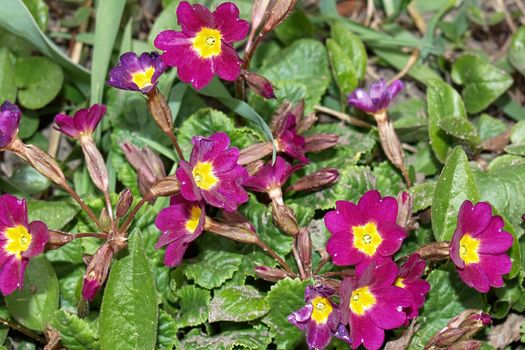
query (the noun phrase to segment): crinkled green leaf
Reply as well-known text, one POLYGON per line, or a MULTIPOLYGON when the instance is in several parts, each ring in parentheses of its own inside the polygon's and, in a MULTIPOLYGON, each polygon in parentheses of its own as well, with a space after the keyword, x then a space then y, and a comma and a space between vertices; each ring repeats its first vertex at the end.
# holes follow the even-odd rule
POLYGON ((29 219, 30 221, 37 220, 43 221, 51 229, 60 230, 73 219, 80 210, 80 208, 76 203, 71 200, 50 201, 32 200, 27 201, 29 219))
POLYGON ((45 57, 29 57, 27 58, 21 58, 17 60, 15 70, 15 82, 18 89, 18 101, 24 107, 30 109, 38 109, 44 107, 54 99, 61 90, 64 77, 62 68, 51 60, 45 57))
POLYGON ((177 343, 178 343, 177 334, 178 327, 177 326, 174 319, 164 310, 160 309, 159 312, 159 317, 157 337, 157 344, 156 348, 160 350, 172 350, 177 343))
MULTIPOLYGON (((364 78, 366 73, 367 59, 366 50, 360 38, 349 30, 339 22, 335 22, 331 28, 331 36, 351 61, 352 63, 352 67, 356 75, 356 80, 361 82, 364 78)), ((342 91, 346 93, 352 92, 351 91, 342 91)))
POLYGON ((429 208, 432 204, 432 202, 436 185, 436 182, 431 181, 427 181, 427 182, 415 184, 414 186, 410 188, 409 192, 413 198, 414 208, 413 206, 413 211, 416 212, 429 208))
POLYGON ((224 331, 217 335, 211 337, 204 334, 192 334, 186 337, 180 344, 180 350, 210 350, 208 349, 219 350, 248 349, 259 350, 266 349, 271 342, 272 338, 270 333, 266 328, 255 328, 241 329, 229 331, 224 331))
POLYGON ((16 290, 11 294, 4 297, 6 302, 9 313, 15 318, 17 322, 30 329, 38 331, 43 331, 48 323, 53 319, 55 313, 58 308, 59 294, 59 286, 56 274, 52 266, 43 255, 38 257, 32 258, 25 272, 24 285, 22 290, 16 290))
POLYGON ((251 286, 247 285, 243 286, 235 286, 227 287, 215 292, 214 296, 210 304, 209 322, 226 321, 241 322, 250 321, 264 316, 269 310, 269 306, 265 298, 258 290, 251 286))
POLYGON ((278 349, 294 349, 304 338, 304 334, 296 327, 288 322, 287 316, 304 306, 304 292, 307 286, 313 283, 309 280, 301 281, 298 279, 285 278, 274 284, 268 293, 266 299, 270 307, 269 313, 263 318, 263 322, 269 326, 271 330, 275 335, 275 343, 278 349))
POLYGON ((374 188, 378 190, 383 196, 392 196, 396 197, 399 192, 405 188, 405 186, 402 177, 395 167, 389 162, 381 162, 372 169, 372 174, 375 179, 375 184, 374 188))
POLYGON ((508 89, 513 83, 512 77, 504 71, 488 62, 479 56, 470 54, 465 54, 458 58, 452 67, 452 78, 456 84, 463 85, 464 87, 462 94, 467 112, 473 114, 483 111, 508 89))
POLYGON ((88 322, 80 318, 74 314, 69 313, 63 310, 59 310, 55 313, 55 317, 51 323, 54 328, 59 331, 61 344, 70 350, 96 350, 100 349, 97 333, 88 322))
POLYGON ((508 59, 512 66, 517 70, 525 77, 525 63, 523 59, 525 56, 525 26, 521 26, 513 35, 511 45, 508 54, 508 59))
POLYGON ((121 350, 132 349, 154 349, 157 336, 158 308, 154 274, 144 253, 143 240, 139 229, 135 229, 131 234, 128 248, 129 254, 117 260, 112 266, 104 292, 100 315, 100 343, 102 349, 117 349, 121 350))
POLYGON ((242 260, 242 256, 240 254, 219 250, 207 249, 201 252, 197 258, 188 260, 184 264, 184 273, 187 278, 194 280, 197 285, 208 289, 212 289, 221 286, 224 282, 232 277, 234 273, 238 270, 242 260))
POLYGON ((437 182, 432 203, 431 213, 432 215, 432 225, 435 237, 437 241, 450 240, 456 227, 459 208, 465 200, 470 200, 476 202, 480 200, 480 195, 466 155, 462 148, 458 146, 450 153, 448 158, 437 182))
POLYGON ((178 298, 178 302, 179 308, 175 316, 175 321, 177 328, 181 328, 191 326, 196 326, 208 321, 209 305, 211 297, 209 291, 198 287, 194 285, 186 285, 176 291, 176 295, 178 298))
POLYGON ((438 160, 444 162, 450 149, 451 139, 441 128, 439 124, 441 120, 452 117, 466 119, 466 111, 462 100, 459 94, 449 85, 441 80, 429 80, 427 83, 427 103, 429 123, 428 125, 429 129, 428 132, 432 148, 438 160))

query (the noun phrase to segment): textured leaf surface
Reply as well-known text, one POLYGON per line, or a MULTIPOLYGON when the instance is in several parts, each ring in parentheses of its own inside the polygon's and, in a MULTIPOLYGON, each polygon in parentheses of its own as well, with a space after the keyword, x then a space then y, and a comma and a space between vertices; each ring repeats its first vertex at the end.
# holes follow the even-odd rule
POLYGON ((179 309, 175 317, 175 321, 178 328, 181 328, 191 326, 195 326, 204 323, 208 318, 209 308, 209 304, 211 297, 209 291, 193 285, 186 285, 175 292, 178 298, 179 309))
POLYGON ((234 273, 238 270, 242 260, 242 256, 239 254, 218 250, 206 249, 195 259, 189 260, 184 264, 184 273, 187 278, 194 280, 197 285, 208 289, 212 289, 221 286, 224 282, 232 277, 234 273))
POLYGON ((80 210, 80 208, 77 204, 70 200, 54 201, 49 201, 29 200, 27 202, 29 219, 30 221, 37 220, 43 221, 51 229, 60 230, 73 219, 80 210))
POLYGON ((187 337, 180 345, 180 350, 206 350, 210 349, 219 350, 248 349, 258 350, 261 349, 267 349, 267 347, 271 342, 271 335, 269 331, 265 329, 259 329, 253 328, 251 329, 245 329, 221 332, 221 334, 211 337, 201 334, 193 334, 187 337))
POLYGON ((61 342, 68 350, 97 350, 101 348, 98 341, 98 335, 89 323, 75 315, 67 312, 64 310, 58 310, 52 323, 52 326, 60 332, 61 342))
POLYGON ((241 322, 253 320, 263 316, 269 311, 269 307, 264 297, 258 290, 251 286, 238 286, 226 287, 216 292, 210 304, 209 322, 226 321, 241 322))

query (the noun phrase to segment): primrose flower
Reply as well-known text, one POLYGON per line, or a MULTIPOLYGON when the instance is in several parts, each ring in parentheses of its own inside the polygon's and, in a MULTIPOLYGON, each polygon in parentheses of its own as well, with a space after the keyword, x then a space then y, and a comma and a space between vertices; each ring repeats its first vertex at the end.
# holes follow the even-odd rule
POLYGON ((412 254, 404 264, 399 269, 398 276, 395 281, 395 285, 408 291, 412 298, 412 303, 410 307, 405 310, 407 313, 407 320, 415 318, 419 315, 418 309, 423 306, 425 299, 425 295, 430 291, 430 284, 421 278, 425 270, 426 266, 425 260, 421 259, 418 254, 412 254))
POLYGON ((368 92, 365 89, 359 88, 353 91, 348 97, 348 103, 353 106, 369 114, 376 114, 381 113, 388 109, 389 105, 400 91, 403 89, 404 85, 400 80, 396 80, 389 85, 388 86, 384 79, 381 79, 372 83, 368 92))
POLYGON ((469 201, 465 201, 459 210, 457 227, 453 235, 450 246, 450 256, 455 265, 461 279, 469 286, 483 293, 487 293, 491 287, 502 287, 504 283, 502 276, 510 272, 513 263, 505 252, 513 245, 513 238, 511 234, 503 230, 504 222, 500 216, 492 216, 492 209, 489 203, 481 202, 474 205, 469 201))
POLYGON ((0 151, 10 145, 15 138, 16 137, 21 116, 21 112, 18 106, 6 100, 0 107, 0 151))
POLYGON ((274 198, 282 200, 282 192, 281 188, 295 171, 302 167, 302 165, 293 166, 281 157, 277 156, 274 164, 272 166, 271 162, 266 163, 256 174, 248 178, 248 180, 244 182, 244 187, 257 192, 266 192, 272 199, 274 198))
POLYGON ((190 5, 187 1, 182 1, 177 8, 177 14, 178 22, 181 26, 181 32, 170 30, 162 31, 156 38, 154 42, 155 47, 164 51, 161 57, 166 64, 177 68, 179 77, 181 81, 192 84, 195 89, 202 89, 209 83, 216 73, 223 80, 233 81, 237 79, 241 72, 240 67, 241 61, 232 44, 245 38, 249 31, 249 22, 239 19, 239 11, 235 4, 228 2, 220 4, 213 13, 200 4, 190 5))
POLYGON ((159 78, 168 68, 161 59, 159 54, 155 52, 147 53, 143 53, 139 56, 132 52, 127 52, 120 57, 118 65, 112 68, 109 73, 109 78, 107 82, 110 86, 120 89, 135 91, 139 91, 146 94, 152 90, 156 85, 159 78))
POLYGON ((222 132, 218 132, 207 138, 200 136, 192 137, 193 148, 189 162, 182 160, 175 174, 180 182, 180 192, 185 199, 191 201, 199 201, 203 199, 208 204, 231 212, 236 210, 238 206, 248 200, 248 193, 241 187, 248 177, 247 171, 237 163, 239 156, 239 150, 235 147, 229 147, 230 141, 228 135, 222 132))
POLYGON ((371 190, 362 196, 357 205, 348 201, 336 201, 336 211, 330 211, 325 215, 324 220, 326 226, 332 235, 327 243, 327 251, 331 255, 333 263, 337 265, 355 265, 358 270, 363 269, 372 261, 382 262, 391 261, 390 257, 398 250, 407 234, 404 228, 396 224, 398 205, 396 199, 392 197, 381 198, 379 191, 371 190))
POLYGON ((308 286, 305 291, 305 306, 289 315, 287 320, 293 325, 306 332, 307 338, 307 343, 310 349, 323 349, 330 343, 332 335, 349 343, 351 343, 346 327, 340 322, 340 314, 338 306, 331 301, 330 297, 335 292, 331 288, 320 286, 308 286))
POLYGON ((58 130, 66 135, 75 139, 80 139, 84 136, 90 136, 96 128, 106 112, 106 107, 103 105, 95 104, 88 109, 81 109, 75 113, 73 117, 63 114, 58 114, 55 118, 55 122, 58 126, 58 130))
POLYGON ((276 147, 278 151, 286 154, 294 159, 296 159, 303 163, 309 163, 309 159, 305 156, 306 148, 305 143, 305 138, 297 133, 296 122, 296 118, 292 113, 288 113, 286 117, 284 118, 277 134, 276 141, 276 147))
POLYGON ((28 223, 27 207, 25 199, 20 199, 8 194, 0 196, 0 244, 2 248, 0 251, 0 291, 4 296, 10 294, 16 289, 21 289, 23 286, 25 269, 31 258, 42 253, 49 238, 49 234, 47 226, 42 221, 35 221, 28 223))
POLYGON ((412 298, 406 290, 394 285, 398 274, 397 267, 392 261, 377 265, 374 261, 362 272, 357 271, 356 277, 348 277, 343 280, 340 287, 341 305, 341 318, 344 323, 348 322, 350 327, 350 334, 353 348, 357 349, 361 343, 367 350, 378 350, 384 342, 384 331, 397 328, 405 324, 406 316, 402 309, 412 305, 412 298))
POLYGON ((205 208, 203 202, 191 202, 186 200, 180 195, 171 197, 170 206, 161 210, 156 219, 155 224, 162 234, 155 246, 156 250, 167 245, 164 262, 167 266, 172 267, 178 265, 182 260, 184 254, 189 244, 202 234, 205 217, 205 208))

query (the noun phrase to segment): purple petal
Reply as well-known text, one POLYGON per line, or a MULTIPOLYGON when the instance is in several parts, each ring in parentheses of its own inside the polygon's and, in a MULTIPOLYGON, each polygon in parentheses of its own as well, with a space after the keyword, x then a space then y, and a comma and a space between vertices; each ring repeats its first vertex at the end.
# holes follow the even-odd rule
POLYGON ((312 320, 307 323, 307 328, 306 332, 307 336, 307 343, 310 349, 324 349, 330 343, 332 334, 330 328, 326 325, 319 325, 314 321, 312 320))
POLYGON ((469 286, 477 290, 482 293, 486 293, 490 290, 490 286, 488 278, 481 264, 475 263, 477 264, 471 264, 465 265, 464 269, 458 269, 458 273, 463 282, 469 286))
POLYGON ((251 25, 246 21, 239 18, 239 11, 236 5, 230 2, 225 2, 218 6, 216 10, 213 12, 216 28, 221 32, 222 40, 227 43, 237 42, 243 40, 247 35, 251 25))
POLYGON ((84 278, 82 290, 82 298, 88 301, 92 301, 95 297, 101 287, 101 285, 99 281, 95 279, 90 279, 84 278))
MULTIPOLYGON (((186 52, 185 56, 186 58, 181 64, 177 66, 179 79, 186 83, 191 83, 195 89, 199 90, 207 86, 214 76, 213 68, 213 61, 210 59, 204 59, 197 56, 197 55, 192 48, 191 50, 186 52)), ((168 64, 170 63, 164 61, 168 64)))
POLYGON ((23 258, 29 258, 40 255, 44 252, 45 246, 49 239, 49 234, 47 226, 43 222, 39 221, 34 221, 29 224, 29 232, 31 236, 31 243, 27 250, 21 253, 23 258))
POLYGON ((220 55, 211 58, 213 61, 214 73, 216 73, 221 79, 229 81, 235 81, 239 77, 241 69, 240 70, 241 61, 236 51, 226 43, 223 42, 220 55))
POLYGON ((181 161, 176 171, 176 176, 180 183, 180 193, 186 200, 190 201, 194 201, 201 200, 202 197, 193 179, 192 171, 190 166, 187 161, 181 161))
POLYGON ((177 15, 178 23, 181 27, 183 32, 188 34, 193 35, 197 34, 203 27, 214 28, 214 19, 212 13, 205 7, 201 5, 197 4, 192 6, 186 1, 182 1, 178 6, 176 11, 177 15))
POLYGON ((3 295, 8 295, 15 291, 17 288, 20 289, 23 287, 23 281, 25 268, 27 265, 28 260, 17 259, 16 255, 12 255, 9 260, 4 263, 0 269, 0 290, 3 295))
POLYGON ((350 318, 350 332, 352 340, 352 345, 353 349, 357 349, 361 343, 363 344, 367 350, 378 350, 382 345, 384 341, 384 330, 378 328, 366 313, 361 316, 359 316, 352 314, 350 318))
POLYGON ((0 195, 0 229, 3 225, 3 229, 11 227, 14 227, 18 225, 23 225, 24 227, 28 227, 27 208, 25 199, 19 199, 12 195, 8 194, 0 195))
POLYGON ((372 113, 376 111, 376 109, 369 95, 364 89, 358 88, 351 93, 348 97, 348 104, 364 111, 368 113, 372 113))
POLYGON ((375 190, 370 190, 364 194, 358 202, 358 206, 363 212, 368 214, 368 216, 374 218, 378 222, 388 222, 395 223, 397 218, 398 208, 397 202, 395 198, 391 197, 386 197, 382 198, 379 192, 375 190))
POLYGON ((21 111, 16 105, 9 102, 10 101, 5 101, 0 107, 0 149, 4 148, 10 144, 15 137, 17 133, 21 115, 21 111))
POLYGON ((399 80, 395 80, 389 85, 387 89, 388 99, 390 101, 392 101, 397 95, 404 87, 404 86, 403 82, 399 80))

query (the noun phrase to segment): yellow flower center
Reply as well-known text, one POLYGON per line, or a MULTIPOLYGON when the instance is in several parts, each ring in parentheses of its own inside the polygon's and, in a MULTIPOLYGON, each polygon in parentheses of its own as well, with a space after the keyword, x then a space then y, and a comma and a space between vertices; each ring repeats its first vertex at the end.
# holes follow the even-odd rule
POLYGON ((192 235, 195 231, 199 223, 202 211, 200 207, 195 205, 191 209, 190 217, 187 221, 185 227, 187 231, 192 235))
POLYGON ((404 278, 400 277, 398 277, 395 281, 394 285, 401 288, 406 288, 406 286, 404 282, 404 278))
POLYGON ((213 170, 213 166, 211 162, 199 162, 193 167, 192 174, 195 182, 198 187, 204 190, 209 190, 213 188, 217 184, 219 180, 215 175, 213 170))
POLYGON ((478 252, 479 248, 480 242, 479 240, 474 238, 469 234, 465 234, 461 239, 459 243, 460 245, 460 257, 464 262, 466 264, 478 263, 480 260, 478 252))
POLYGON ((31 244, 32 238, 31 234, 27 230, 23 225, 19 225, 14 227, 9 228, 5 231, 5 235, 8 239, 7 243, 4 248, 6 252, 12 255, 16 255, 19 260, 21 257, 21 253, 27 250, 31 244))
POLYGON ((361 226, 353 226, 352 229, 354 237, 353 241, 354 247, 365 254, 369 256, 373 256, 376 252, 377 249, 383 240, 378 231, 375 223, 370 222, 365 225, 361 226))
POLYGON ((221 34, 219 30, 208 28, 203 28, 195 37, 193 40, 193 46, 194 50, 198 53, 200 57, 205 59, 216 56, 220 55, 221 51, 221 34))
POLYGON ((350 300, 350 308, 353 313, 360 316, 362 315, 376 304, 376 299, 372 293, 369 290, 368 286, 364 286, 353 291, 350 300))
POLYGON ((132 78, 132 82, 136 84, 139 89, 142 89, 149 86, 152 86, 152 78, 155 72, 154 67, 149 67, 144 71, 139 71, 132 74, 131 73, 132 78))
POLYGON ((324 324, 327 322, 328 318, 333 310, 330 301, 326 297, 316 296, 311 302, 313 309, 311 317, 317 324, 324 324))

